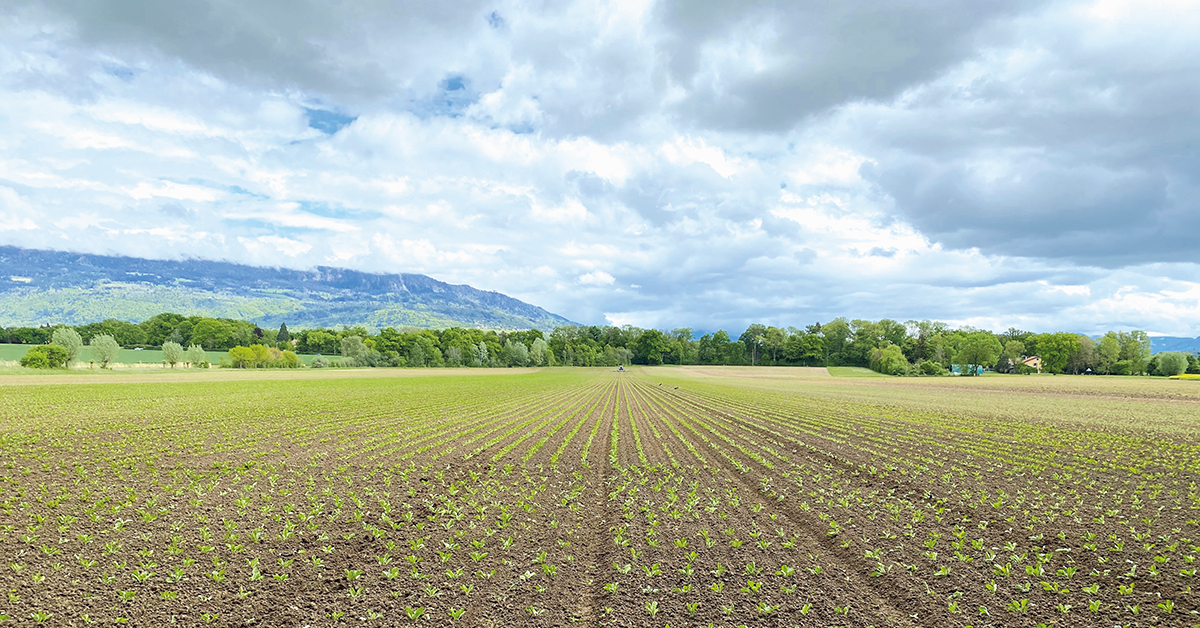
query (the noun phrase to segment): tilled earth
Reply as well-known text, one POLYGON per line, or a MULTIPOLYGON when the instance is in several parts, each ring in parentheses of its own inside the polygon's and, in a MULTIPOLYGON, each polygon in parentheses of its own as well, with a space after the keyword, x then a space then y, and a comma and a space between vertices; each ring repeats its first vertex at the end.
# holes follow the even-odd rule
POLYGON ((1199 447, 1194 435, 1065 419, 991 416, 880 403, 874 380, 867 398, 810 396, 668 377, 662 373, 595 371, 501 377, 23 387, 0 431, 0 531, 6 623, 36 625, 393 626, 397 625, 612 626, 1200 626, 1194 574, 1200 545, 1199 447))

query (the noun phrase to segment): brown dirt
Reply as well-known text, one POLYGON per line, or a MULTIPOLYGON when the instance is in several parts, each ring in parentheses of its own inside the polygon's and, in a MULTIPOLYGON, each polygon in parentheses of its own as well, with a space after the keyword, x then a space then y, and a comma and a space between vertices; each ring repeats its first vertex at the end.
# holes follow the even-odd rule
MULTIPOLYGON (((575 388, 494 391, 486 404, 429 397, 341 414, 305 414, 312 425, 273 432, 273 422, 294 423, 285 413, 234 419, 219 403, 201 409, 191 432, 182 422, 101 428, 71 416, 42 432, 0 432, 0 551, 5 558, 0 584, 9 594, 0 609, 15 625, 34 625, 33 612, 53 613, 47 625, 73 626, 128 618, 127 625, 312 626, 342 625, 595 626, 1026 626, 1197 625, 1200 608, 1185 571, 1200 552, 1195 497, 1197 442, 1166 434, 1112 436, 1074 423, 1007 422, 860 399, 681 385, 636 373, 599 375, 575 388), (1024 598, 1025 610, 1005 610, 1024 598)), ((86 413, 116 402, 100 395, 73 400, 86 413)))

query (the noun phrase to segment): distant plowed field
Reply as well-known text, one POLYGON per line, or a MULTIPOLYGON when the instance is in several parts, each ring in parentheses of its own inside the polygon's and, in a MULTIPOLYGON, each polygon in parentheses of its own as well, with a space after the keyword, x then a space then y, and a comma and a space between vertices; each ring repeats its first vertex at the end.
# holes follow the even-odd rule
POLYGON ((116 376, 0 387, 0 589, 0 625, 429 626, 946 626, 1200 626, 1196 571, 1200 532, 1200 382, 1094 378, 831 379, 822 369, 633 369, 629 372, 571 369, 483 376, 469 370, 446 377, 286 377, 128 382, 116 376))

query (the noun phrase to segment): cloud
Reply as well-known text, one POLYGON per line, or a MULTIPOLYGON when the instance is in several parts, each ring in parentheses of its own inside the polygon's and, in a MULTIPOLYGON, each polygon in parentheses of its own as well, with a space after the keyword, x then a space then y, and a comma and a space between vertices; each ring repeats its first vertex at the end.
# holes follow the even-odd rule
POLYGON ((936 0, 883 5, 877 2, 774 2, 742 3, 678 0, 663 3, 664 53, 669 57, 668 72, 686 91, 674 107, 710 127, 785 131, 810 116, 848 102, 888 100, 916 84, 934 79, 941 73, 975 54, 978 46, 995 38, 990 28, 1019 14, 1033 2, 989 1, 966 3, 936 0))
POLYGON ((303 268, 330 263, 369 271, 415 272, 511 294, 582 322, 738 329, 753 321, 795 326, 836 317, 939 318, 966 325, 1095 331, 1118 326, 1194 335, 1200 267, 1193 251, 1200 230, 1197 96, 1198 11, 1186 4, 1143 5, 1119 2, 848 3, 606 2, 417 4, 396 12, 392 3, 258 3, 235 10, 209 1, 155 4, 118 0, 28 0, 0 10, 0 243, 154 257, 199 257, 303 268))
POLYGON ((594 285, 598 286, 614 284, 615 280, 613 276, 606 272, 598 270, 586 274, 580 275, 578 279, 579 283, 586 285, 594 285))
POLYGON ((1200 137, 1200 112, 1184 104, 1200 98, 1200 77, 1188 60, 1197 48, 1190 36, 1200 24, 1195 10, 1163 5, 1136 7, 1115 2, 1089 6, 1065 5, 1019 19, 1013 26, 1028 38, 1013 47, 982 52, 977 58, 886 103, 848 105, 838 113, 838 124, 857 134, 869 127, 871 134, 854 140, 876 155, 874 163, 863 165, 862 174, 895 201, 894 213, 945 246, 981 249, 992 254, 1054 258, 1111 268, 1154 261, 1194 261, 1194 236, 1200 229, 1195 192, 1200 186, 1200 164, 1195 147, 1200 137))

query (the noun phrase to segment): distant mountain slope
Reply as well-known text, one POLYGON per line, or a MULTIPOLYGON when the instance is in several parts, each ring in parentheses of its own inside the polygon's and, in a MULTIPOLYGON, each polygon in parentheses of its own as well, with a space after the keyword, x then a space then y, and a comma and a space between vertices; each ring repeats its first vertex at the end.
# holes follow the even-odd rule
POLYGON ((374 274, 323 266, 309 271, 255 267, 230 263, 199 260, 169 261, 27 249, 0 245, 0 326, 28 326, 49 323, 80 324, 111 318, 139 321, 164 311, 248 320, 270 327, 285 322, 292 327, 363 325, 371 327, 443 327, 454 326, 507 329, 550 328, 574 323, 565 318, 500 293, 480 290, 466 285, 451 285, 420 274, 374 274))
POLYGON ((1171 352, 1180 351, 1194 353, 1200 351, 1200 338, 1160 336, 1161 337, 1151 337, 1151 341, 1152 353, 1171 352))

